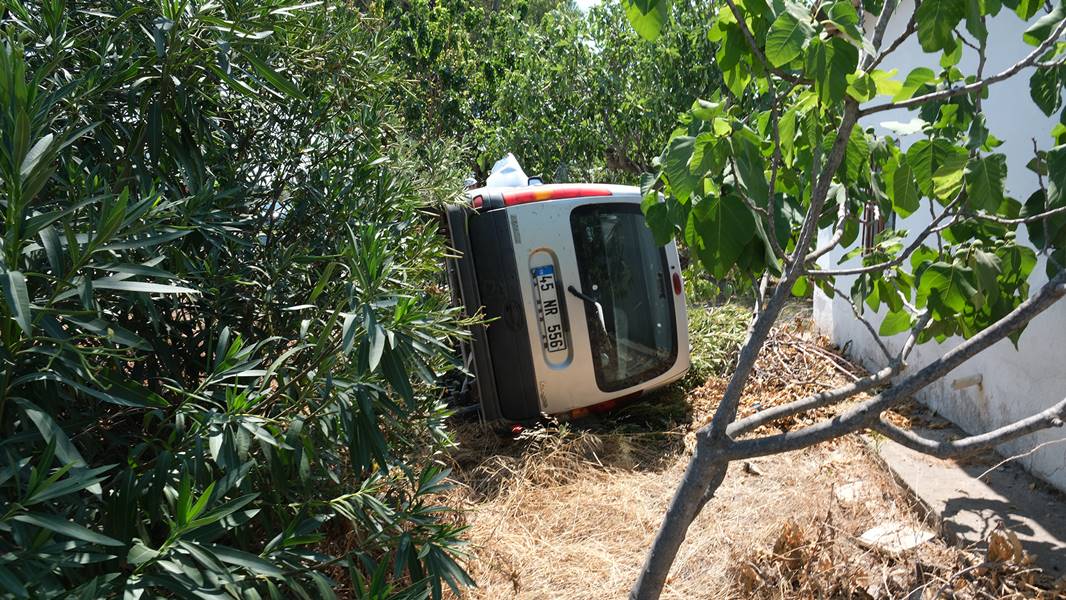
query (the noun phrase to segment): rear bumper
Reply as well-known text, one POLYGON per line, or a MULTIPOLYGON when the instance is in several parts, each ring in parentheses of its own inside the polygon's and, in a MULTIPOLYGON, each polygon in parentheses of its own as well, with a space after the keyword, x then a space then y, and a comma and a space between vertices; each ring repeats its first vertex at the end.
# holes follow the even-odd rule
POLYGON ((464 308, 467 316, 474 316, 480 311, 488 325, 476 325, 471 328, 472 340, 463 349, 464 359, 471 359, 483 420, 528 421, 539 417, 540 409, 533 363, 510 231, 505 210, 478 213, 467 207, 456 205, 446 207, 445 216, 452 248, 460 255, 447 261, 448 274, 454 303, 464 308))

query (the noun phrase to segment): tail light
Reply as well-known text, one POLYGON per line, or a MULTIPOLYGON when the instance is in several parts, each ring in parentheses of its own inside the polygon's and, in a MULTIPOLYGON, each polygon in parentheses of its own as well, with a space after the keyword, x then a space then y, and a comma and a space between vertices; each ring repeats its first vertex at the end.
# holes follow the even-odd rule
POLYGON ((612 196, 611 190, 605 186, 573 184, 564 184, 560 185, 545 185, 518 191, 503 192, 503 201, 505 206, 510 206, 538 201, 584 197, 612 196))
POLYGON ((614 195, 609 187, 601 185, 577 184, 556 184, 552 185, 541 185, 501 192, 486 192, 472 198, 471 203, 474 208, 488 210, 534 202, 550 200, 586 197, 601 197, 614 195))

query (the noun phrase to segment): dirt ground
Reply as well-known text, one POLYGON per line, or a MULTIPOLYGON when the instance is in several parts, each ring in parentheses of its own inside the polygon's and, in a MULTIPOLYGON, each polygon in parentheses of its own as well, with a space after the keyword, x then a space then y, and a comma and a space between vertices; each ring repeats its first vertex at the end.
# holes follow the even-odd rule
MULTIPOLYGON (((689 457, 693 430, 708 419, 726 380, 712 377, 705 385, 689 391, 675 389, 599 421, 551 425, 524 432, 515 439, 502 439, 472 423, 459 426, 459 445, 449 457, 457 485, 447 502, 463 508, 470 538, 468 569, 480 587, 464 592, 466 598, 583 599, 624 598, 638 571, 689 457)), ((937 530, 858 438, 850 437, 804 451, 732 465, 723 485, 689 530, 664 593, 663 598, 944 598, 1065 597, 1030 568, 1007 536, 997 546, 999 554, 987 556, 952 547, 936 536, 911 550, 896 552, 865 543, 859 538, 872 527, 888 524, 931 533, 937 530)), ((741 413, 841 383, 858 375, 857 369, 836 355, 828 345, 798 325, 778 331, 758 364, 741 413)), ((778 431, 806 423, 801 419, 773 425, 778 431)))

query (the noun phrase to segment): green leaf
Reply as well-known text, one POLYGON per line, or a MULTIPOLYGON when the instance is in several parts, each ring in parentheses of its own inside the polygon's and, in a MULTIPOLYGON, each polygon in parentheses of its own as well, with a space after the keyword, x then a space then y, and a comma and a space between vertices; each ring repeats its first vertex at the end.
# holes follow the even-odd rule
MULTIPOLYGON (((919 302, 932 297, 938 298, 945 306, 955 313, 962 313, 975 297, 977 292, 968 279, 969 270, 958 266, 943 262, 938 262, 932 264, 922 272, 918 287, 919 302)), ((948 316, 941 313, 941 317, 948 316)))
MULTIPOLYGON (((1017 3, 1014 8, 1016 14, 1024 21, 1029 21, 1043 6, 1045 0, 1013 0, 1017 3)), ((1011 2, 1006 2, 1006 4, 1011 5, 1011 2)))
POLYGON ((666 203, 660 202, 658 193, 653 190, 644 196, 641 206, 646 221, 658 245, 664 245, 672 239, 674 234, 674 228, 666 203))
POLYGON ((962 177, 968 154, 964 148, 954 146, 945 140, 922 140, 914 143, 906 154, 907 163, 911 166, 920 190, 924 195, 940 198, 950 197, 960 189, 962 177))
POLYGON ((1048 172, 1047 195, 1048 204, 1052 207, 1062 206, 1066 200, 1066 196, 1063 192, 1066 188, 1066 145, 1060 145, 1048 151, 1045 158, 1048 172))
POLYGON ((17 578, 14 573, 2 565, 0 565, 0 587, 16 598, 28 598, 30 597, 26 589, 26 585, 17 578))
POLYGON ((911 71, 905 79, 900 90, 893 97, 893 101, 897 102, 909 99, 923 86, 936 80, 936 75, 931 69, 924 67, 918 67, 911 71))
POLYGON ((903 87, 903 83, 894 78, 898 72, 897 68, 889 71, 878 70, 875 70, 870 74, 874 81, 878 95, 892 97, 899 93, 903 87))
POLYGON ((845 151, 845 170, 844 174, 846 182, 853 183, 865 178, 869 172, 870 145, 863 130, 859 127, 853 127, 845 151))
POLYGON ((967 200, 974 209, 983 209, 989 212, 995 212, 1002 203, 1004 198, 1004 186, 1007 173, 1006 159, 1005 155, 996 153, 984 157, 972 159, 967 165, 965 172, 967 200))
POLYGON ((959 64, 962 57, 962 43, 955 45, 953 48, 944 52, 939 61, 940 66, 945 69, 949 69, 959 64))
POLYGON ((91 530, 81 525, 68 520, 59 516, 39 513, 29 513, 15 516, 11 519, 46 529, 67 537, 91 543, 107 546, 124 546, 122 542, 91 530))
POLYGON ((223 562, 243 567, 260 576, 271 577, 284 577, 284 572, 274 564, 256 555, 224 546, 212 544, 198 544, 208 550, 223 562))
POLYGON ((762 154, 757 144, 759 140, 751 131, 746 129, 737 132, 731 139, 733 154, 738 169, 741 182, 747 193, 747 197, 757 205, 763 207, 767 206, 767 199, 769 195, 769 189, 764 168, 764 162, 762 154))
POLYGON ((281 75, 264 62, 249 52, 242 52, 242 56, 250 63, 257 74, 265 80, 276 90, 290 97, 297 99, 305 99, 304 95, 296 85, 290 80, 281 75))
POLYGON ((3 289, 4 297, 12 316, 19 325, 27 337, 32 337, 32 320, 30 302, 25 279, 21 271, 6 271, 0 274, 0 285, 3 289))
POLYGON ((30 148, 22 162, 19 174, 23 177, 27 176, 31 173, 48 150, 52 143, 54 137, 52 134, 48 134, 39 140, 30 148))
POLYGON ((626 15, 631 25, 641 37, 648 41, 655 41, 659 36, 663 26, 668 17, 669 0, 622 0, 626 15))
POLYGON ((64 315, 63 320, 93 334, 112 342, 128 347, 148 351, 154 349, 147 341, 132 332, 113 323, 100 319, 78 319, 64 315))
POLYGON ((875 81, 871 75, 864 73, 859 73, 848 76, 849 84, 847 90, 848 94, 860 102, 864 102, 874 98, 877 94, 877 86, 875 81))
POLYGON ((695 250, 701 261, 715 276, 724 276, 734 265, 748 243, 755 235, 755 222, 751 212, 740 199, 732 196, 706 198, 696 203, 691 210, 686 231, 686 240, 695 250))
MULTIPOLYGON (((1027 229, 1031 243, 1040 249, 1053 248, 1066 248, 1066 214, 1058 214, 1046 219, 1033 221, 1027 224, 1027 229)), ((1059 205, 1048 203, 1042 190, 1036 190, 1027 200, 1019 216, 1024 217, 1030 217, 1064 205, 1060 203, 1059 205)))
POLYGON ((87 463, 71 442, 66 433, 50 415, 28 400, 16 397, 15 401, 40 432, 46 443, 55 443, 57 454, 63 464, 71 464, 76 467, 86 467, 87 463))
POLYGON ((913 171, 904 159, 892 175, 890 191, 893 211, 904 218, 914 213, 920 206, 920 192, 913 171))
POLYGON ((377 322, 375 312, 368 306, 366 312, 365 324, 369 341, 368 367, 371 372, 375 372, 379 364, 385 348, 386 336, 386 332, 377 322))
POLYGON ((922 132, 930 123, 916 117, 905 123, 897 121, 887 121, 879 123, 882 127, 895 133, 899 136, 907 136, 922 132))
POLYGON ((696 189, 702 177, 693 174, 688 166, 694 151, 695 138, 688 136, 678 136, 671 139, 662 157, 663 170, 668 183, 671 194, 677 197, 680 202, 685 203, 691 194, 696 189))
POLYGON ((722 104, 717 102, 710 102, 702 99, 698 99, 693 102, 690 112, 695 118, 706 121, 710 121, 721 114, 724 110, 722 104))
POLYGON ((965 5, 961 0, 923 0, 916 12, 915 17, 917 24, 917 34, 921 46, 926 52, 949 51, 954 50, 957 44, 953 31, 964 17, 965 5))
POLYGON ((186 287, 166 284, 130 281, 113 277, 107 277, 93 280, 92 285, 94 289, 103 289, 154 294, 200 294, 198 290, 186 287))
POLYGON ((1041 67, 1035 70, 1029 80, 1030 95, 1035 104, 1049 117, 1059 108, 1061 101, 1061 80, 1058 68, 1041 67))
POLYGON ((999 277, 1002 271, 1002 262, 999 257, 994 254, 978 249, 973 249, 971 267, 973 269, 978 290, 988 303, 994 303, 998 300, 999 292, 999 277))
POLYGON ((894 312, 889 312, 882 321, 878 331, 879 335, 884 336, 891 336, 909 330, 912 325, 912 318, 909 312, 903 311, 898 311, 894 312))
POLYGON ((814 33, 809 14, 803 15, 808 9, 790 3, 789 9, 781 12, 771 26, 766 36, 765 53, 767 60, 775 67, 781 67, 789 63, 799 56, 814 33))
POLYGON ((966 29, 981 42, 987 39, 988 30, 983 17, 986 12, 984 5, 984 0, 964 0, 965 4, 965 11, 966 29))
POLYGON ((819 99, 824 105, 843 100, 848 86, 848 76, 854 73, 858 64, 858 49, 847 41, 834 37, 827 42, 817 38, 813 39, 808 46, 805 62, 805 74, 814 80, 819 99))
POLYGON ((127 562, 133 565, 139 565, 154 559, 158 556, 159 552, 149 547, 137 539, 130 549, 127 555, 127 562))
POLYGON ((828 20, 832 22, 838 29, 851 39, 854 44, 867 46, 866 50, 873 53, 873 49, 864 40, 863 34, 860 28, 860 20, 855 7, 850 0, 839 0, 830 6, 828 13, 828 20))

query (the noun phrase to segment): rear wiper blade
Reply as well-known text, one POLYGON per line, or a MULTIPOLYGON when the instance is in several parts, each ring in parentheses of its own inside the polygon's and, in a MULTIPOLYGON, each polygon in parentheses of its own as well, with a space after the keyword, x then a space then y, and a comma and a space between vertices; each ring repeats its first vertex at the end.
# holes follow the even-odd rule
POLYGON ((577 289, 572 284, 566 289, 578 298, 594 307, 600 324, 605 334, 608 333, 605 325, 605 321, 602 307, 600 303, 590 296, 587 295, 577 289))

